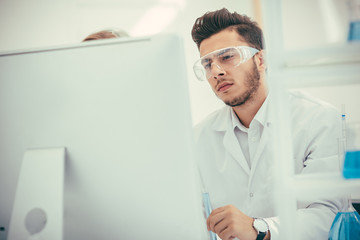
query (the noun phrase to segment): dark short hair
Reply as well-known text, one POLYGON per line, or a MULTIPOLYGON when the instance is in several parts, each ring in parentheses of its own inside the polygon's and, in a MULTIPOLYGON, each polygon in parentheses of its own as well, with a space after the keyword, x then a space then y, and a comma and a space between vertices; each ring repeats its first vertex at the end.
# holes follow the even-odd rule
POLYGON ((193 26, 191 34, 194 41, 199 48, 202 41, 223 30, 228 28, 231 29, 235 29, 240 36, 252 47, 253 47, 261 51, 264 47, 263 40, 263 35, 262 31, 256 22, 251 20, 248 16, 239 14, 235 12, 231 13, 225 8, 219 10, 205 13, 202 17, 197 18, 193 26))
POLYGON ((88 35, 83 41, 83 42, 87 41, 103 39, 116 38, 124 37, 128 37, 129 36, 125 31, 121 30, 104 30, 88 35))

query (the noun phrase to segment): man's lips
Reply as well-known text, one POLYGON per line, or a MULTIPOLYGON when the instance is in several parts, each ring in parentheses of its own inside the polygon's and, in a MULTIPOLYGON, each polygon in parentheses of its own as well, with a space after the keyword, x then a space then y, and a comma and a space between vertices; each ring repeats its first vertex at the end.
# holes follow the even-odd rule
POLYGON ((219 92, 223 92, 225 91, 233 85, 232 83, 222 83, 217 87, 217 91, 219 92))

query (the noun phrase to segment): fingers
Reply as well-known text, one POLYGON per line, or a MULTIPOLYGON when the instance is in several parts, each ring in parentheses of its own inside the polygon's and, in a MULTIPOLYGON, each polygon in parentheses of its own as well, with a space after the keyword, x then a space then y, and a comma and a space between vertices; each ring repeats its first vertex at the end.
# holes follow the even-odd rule
POLYGON ((228 220, 224 219, 226 218, 221 218, 220 220, 215 223, 215 225, 211 228, 211 232, 212 231, 216 233, 219 234, 223 231, 228 227, 228 220))
POLYGON ((219 207, 221 208, 217 208, 213 210, 207 219, 207 228, 209 232, 216 223, 214 219, 213 218, 223 211, 223 207, 219 207))
POLYGON ((250 231, 251 234, 254 230, 252 226, 252 218, 246 215, 234 206, 230 205, 226 205, 228 206, 221 207, 213 210, 213 211, 210 215, 207 220, 207 226, 208 230, 215 233, 224 240, 229 240, 246 236, 244 239, 249 239, 247 235, 250 231))
POLYGON ((220 207, 216 209, 214 209, 207 219, 207 227, 209 231, 211 231, 216 232, 215 227, 217 225, 226 217, 229 211, 230 208, 231 210, 231 206, 229 204, 228 206, 220 207))
POLYGON ((223 213, 222 215, 221 212, 216 214, 211 214, 207 220, 207 227, 209 231, 211 231, 215 232, 214 228, 218 223, 224 219, 223 213))
POLYGON ((228 219, 223 219, 215 225, 214 228, 213 232, 214 232, 223 240, 230 240, 235 238, 236 227, 235 224, 228 219))
POLYGON ((223 240, 232 240, 236 237, 234 236, 233 235, 234 229, 230 226, 229 226, 222 231, 223 232, 218 233, 218 236, 223 240))
POLYGON ((231 237, 233 237, 235 231, 234 224, 229 221, 229 219, 224 219, 217 224, 216 224, 214 228, 214 232, 220 236, 221 238, 221 239, 225 240, 231 237))

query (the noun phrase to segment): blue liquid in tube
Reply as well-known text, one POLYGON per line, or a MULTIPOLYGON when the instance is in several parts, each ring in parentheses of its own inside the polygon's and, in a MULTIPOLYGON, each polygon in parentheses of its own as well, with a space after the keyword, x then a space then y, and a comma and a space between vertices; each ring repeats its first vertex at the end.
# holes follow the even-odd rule
POLYGON ((348 38, 348 41, 359 41, 360 39, 360 21, 358 20, 359 21, 354 21, 350 22, 348 38))
POLYGON ((359 214, 355 211, 351 211, 349 212, 338 212, 334 220, 332 225, 328 236, 328 240, 355 240, 360 239, 360 218, 359 214))
POLYGON ((348 179, 353 178, 360 178, 360 151, 347 151, 345 154, 344 165, 343 170, 343 174, 344 178, 348 179))

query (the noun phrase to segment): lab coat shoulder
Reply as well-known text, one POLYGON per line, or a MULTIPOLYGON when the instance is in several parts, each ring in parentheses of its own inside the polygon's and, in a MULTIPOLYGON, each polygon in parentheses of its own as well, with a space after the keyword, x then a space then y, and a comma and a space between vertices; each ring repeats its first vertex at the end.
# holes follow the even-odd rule
POLYGON ((292 117, 297 116, 299 120, 303 119, 316 120, 320 120, 320 122, 316 122, 323 124, 326 120, 326 122, 331 124, 336 123, 340 116, 341 116, 339 112, 335 107, 328 103, 319 99, 315 98, 308 94, 300 91, 289 91, 289 99, 291 103, 292 117))
POLYGON ((227 106, 225 106, 215 111, 209 115, 207 117, 194 127, 194 131, 195 139, 196 143, 207 137, 211 137, 211 136, 220 134, 226 130, 230 122, 230 118, 229 117, 231 113, 231 108, 227 106))
POLYGON ((341 115, 335 107, 323 101, 301 92, 295 91, 289 93, 289 97, 291 109, 291 113, 294 144, 294 149, 305 147, 300 151, 296 152, 299 156, 296 157, 304 159, 304 166, 308 166, 301 172, 308 172, 331 171, 337 170, 337 155, 338 153, 337 142, 341 132, 341 115))
POLYGON ((199 157, 198 158, 199 161, 204 163, 205 162, 213 161, 215 165, 222 165, 222 160, 226 158, 227 152, 225 146, 223 142, 226 131, 229 127, 231 123, 231 107, 225 106, 208 115, 204 120, 194 127, 194 132, 196 151, 199 157))
POLYGON ((289 93, 292 123, 298 128, 306 128, 309 133, 313 136, 317 136, 314 132, 320 133, 326 131, 333 132, 331 133, 339 135, 341 128, 341 114, 335 107, 330 104, 319 99, 313 97, 305 93, 298 91, 293 91, 289 93))

